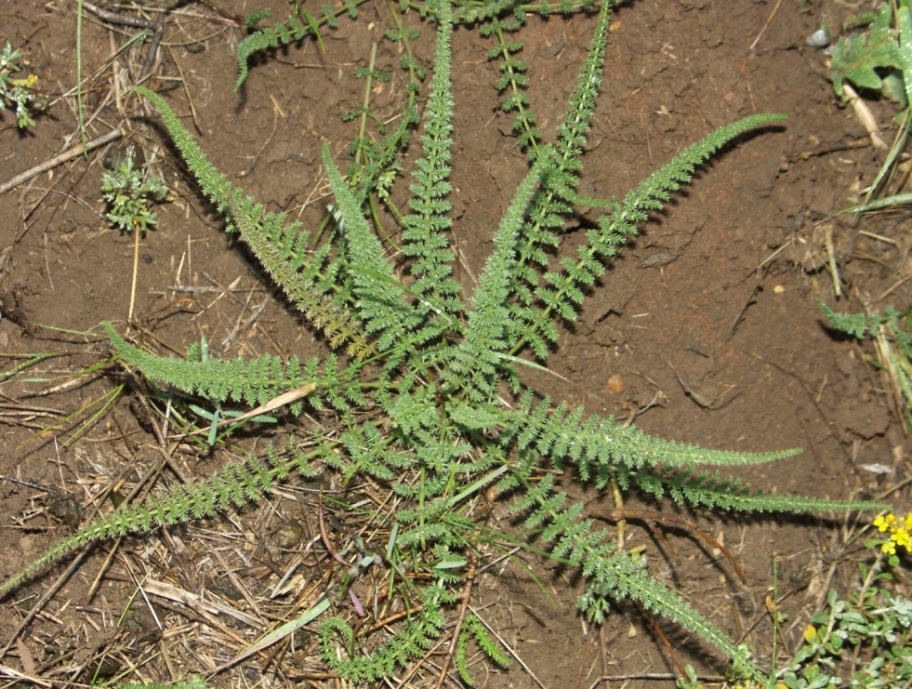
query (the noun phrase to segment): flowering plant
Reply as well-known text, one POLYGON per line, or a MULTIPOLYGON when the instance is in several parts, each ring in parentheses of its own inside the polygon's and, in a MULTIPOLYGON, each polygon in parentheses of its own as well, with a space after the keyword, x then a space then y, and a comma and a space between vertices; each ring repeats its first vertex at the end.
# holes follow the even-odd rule
MULTIPOLYGON (((912 553, 912 517, 912 513, 907 514, 903 519, 897 519, 896 514, 892 514, 882 515, 874 520, 873 524, 881 533, 889 533, 889 537, 885 540, 876 540, 870 541, 865 545, 880 545, 881 551, 895 558, 897 545, 912 553)), ((891 564, 895 564, 891 559, 891 564)))

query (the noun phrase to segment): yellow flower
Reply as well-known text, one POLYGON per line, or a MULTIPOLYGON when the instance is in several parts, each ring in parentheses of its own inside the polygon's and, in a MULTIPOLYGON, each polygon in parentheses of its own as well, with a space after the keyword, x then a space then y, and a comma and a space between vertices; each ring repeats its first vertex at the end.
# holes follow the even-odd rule
POLYGON ((909 552, 912 552, 912 538, 907 530, 903 529, 898 529, 890 538, 898 545, 904 548, 909 552))
POLYGON ((882 552, 895 556, 897 545, 903 548, 908 552, 912 552, 912 511, 900 520, 897 519, 895 514, 890 514, 878 516, 872 523, 880 532, 889 532, 889 540, 881 545, 882 552))
POLYGON ((894 514, 889 514, 885 516, 879 516, 874 520, 873 525, 878 528, 879 531, 884 532, 892 529, 895 525, 896 519, 894 514))
POLYGON ((8 82, 13 85, 22 87, 26 89, 30 89, 34 88, 37 84, 39 80, 38 76, 33 74, 28 74, 27 78, 21 79, 9 79, 8 82))

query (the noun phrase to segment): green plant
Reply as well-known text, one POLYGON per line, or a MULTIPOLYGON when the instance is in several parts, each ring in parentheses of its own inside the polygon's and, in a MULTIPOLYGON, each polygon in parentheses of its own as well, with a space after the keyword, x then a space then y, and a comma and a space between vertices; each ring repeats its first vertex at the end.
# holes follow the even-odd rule
POLYGON ((157 222, 156 215, 148 208, 151 201, 163 201, 169 191, 161 180, 153 176, 147 176, 143 170, 136 168, 132 157, 128 156, 113 169, 104 173, 102 179, 102 196, 111 208, 106 216, 113 225, 123 231, 132 233, 134 240, 133 266, 128 321, 132 322, 134 309, 138 273, 140 240, 143 233, 157 222))
POLYGON ((248 76, 248 59, 255 53, 301 41, 306 37, 313 36, 323 46, 320 31, 321 27, 336 28, 338 17, 346 14, 352 18, 357 18, 357 8, 367 0, 343 0, 342 7, 334 8, 328 4, 322 4, 319 16, 310 15, 297 0, 292 0, 292 15, 284 22, 276 22, 270 27, 257 28, 258 23, 271 16, 271 12, 267 10, 255 11, 246 17, 244 23, 248 29, 253 29, 252 33, 239 43, 237 49, 238 75, 235 84, 236 89, 240 87, 248 76))
POLYGON ((888 537, 884 539, 876 539, 868 543, 869 546, 878 545, 884 553, 891 557, 891 565, 896 566, 899 562, 896 549, 897 545, 908 552, 912 552, 912 513, 906 515, 905 519, 897 520, 895 514, 890 513, 876 518, 872 524, 882 533, 888 533, 888 537))
POLYGON ((112 170, 106 171, 102 177, 102 194, 105 201, 111 206, 106 216, 114 226, 125 232, 143 232, 156 224, 156 215, 149 208, 150 202, 163 200, 167 194, 167 188, 162 181, 155 177, 146 177, 144 171, 136 167, 132 157, 126 157, 112 170))
POLYGON ((850 19, 844 27, 851 33, 841 36, 833 48, 830 67, 830 78, 837 96, 850 102, 865 115, 860 116, 863 122, 873 118, 846 81, 870 92, 881 93, 897 103, 902 110, 897 117, 900 127, 887 156, 872 184, 868 188, 864 201, 847 212, 860 212, 880 209, 910 202, 912 195, 905 193, 882 196, 881 192, 905 147, 912 118, 912 110, 909 106, 912 101, 912 8, 907 0, 899 0, 898 3, 882 2, 875 12, 864 13, 850 19), (862 27, 864 32, 851 32, 862 27))
POLYGON ((878 359, 878 367, 884 371, 889 381, 895 408, 907 434, 912 428, 912 338, 907 321, 911 310, 899 312, 892 306, 887 306, 882 315, 876 312, 851 314, 843 314, 834 311, 821 301, 819 306, 834 329, 860 340, 872 339, 875 343, 878 359))
MULTIPOLYGON (((898 102, 904 108, 906 104, 905 75, 907 66, 904 45, 900 40, 900 29, 894 25, 894 11, 892 2, 882 2, 875 11, 853 17, 845 27, 851 29, 864 29, 864 31, 852 31, 840 37, 833 48, 831 57, 830 76, 836 95, 846 97, 843 85, 846 80, 858 87, 875 92, 880 92, 898 102)), ((908 1, 899 3, 899 13, 908 11, 908 1)), ((897 14, 897 23, 901 20, 901 14, 897 14)))
MULTIPOLYGON (((912 655, 908 652, 912 644, 912 600, 895 592, 895 583, 890 571, 884 571, 884 559, 880 556, 873 566, 860 564, 861 588, 847 600, 840 598, 836 590, 830 590, 824 610, 814 614, 804 632, 804 643, 780 674, 779 684, 789 689, 836 689, 841 686, 856 689, 893 689, 909 686, 912 681, 912 655)), ((876 547, 877 543, 868 543, 869 547, 876 547)))
POLYGON ((35 98, 34 88, 38 81, 38 76, 30 74, 24 78, 13 78, 12 75, 20 71, 19 60, 24 56, 19 49, 14 50, 8 41, 0 54, 0 110, 8 108, 14 108, 18 127, 24 129, 36 124, 30 113, 29 105, 35 98))
MULTIPOLYGON (((374 682, 422 659, 451 622, 455 624, 455 664, 464 680, 470 681, 464 656, 471 641, 497 663, 506 658, 473 614, 458 603, 473 562, 490 548, 521 540, 541 542, 541 555, 580 573, 586 586, 577 604, 588 620, 601 624, 616 601, 631 600, 713 644, 749 678, 767 681, 746 653, 674 590, 652 576, 607 528, 585 514, 585 503, 571 500, 559 483, 562 473, 617 496, 616 520, 633 517, 619 497, 636 489, 658 500, 666 495, 690 507, 754 513, 883 508, 879 504, 771 494, 699 466, 732 467, 776 461, 795 455, 797 450, 747 453, 712 450, 654 438, 632 427, 538 395, 522 381, 522 368, 540 366, 557 341, 559 322, 574 320, 587 294, 621 246, 712 154, 750 130, 780 122, 782 115, 755 115, 718 129, 685 150, 618 200, 582 199, 577 191, 583 152, 603 70, 611 5, 601 5, 593 40, 554 143, 546 145, 536 131, 525 138, 531 167, 498 225, 491 254, 470 299, 453 277, 450 210, 453 101, 450 82, 452 10, 447 2, 428 7, 438 22, 434 70, 422 119, 421 150, 411 175, 409 211, 402 217, 401 250, 407 261, 396 270, 384 257, 381 228, 372 228, 369 197, 379 178, 361 175, 357 186, 344 178, 325 146, 321 154, 335 199, 336 232, 314 244, 300 226, 258 204, 213 167, 163 98, 143 88, 137 90, 154 103, 185 162, 202 189, 293 304, 336 351, 320 360, 164 358, 135 347, 105 324, 113 346, 126 363, 148 377, 218 405, 230 401, 269 410, 287 404, 295 416, 308 407, 333 410, 338 427, 329 433, 315 422, 310 439, 229 465, 215 475, 158 494, 144 504, 125 507, 61 540, 39 559, 0 585, 6 593, 56 559, 92 542, 131 532, 144 533, 261 499, 277 482, 329 468, 348 481, 359 475, 389 492, 372 517, 389 525, 385 545, 363 550, 343 569, 337 594, 345 592, 364 567, 382 568, 388 599, 408 615, 386 637, 366 641, 341 611, 321 621, 318 640, 327 666, 350 682, 374 682), (578 204, 607 208, 575 253, 551 265, 563 236, 559 230, 578 204), (522 526, 517 534, 504 533, 480 519, 475 511, 483 493, 509 503, 522 526)), ((311 609, 313 618, 329 607, 326 597, 311 609)))

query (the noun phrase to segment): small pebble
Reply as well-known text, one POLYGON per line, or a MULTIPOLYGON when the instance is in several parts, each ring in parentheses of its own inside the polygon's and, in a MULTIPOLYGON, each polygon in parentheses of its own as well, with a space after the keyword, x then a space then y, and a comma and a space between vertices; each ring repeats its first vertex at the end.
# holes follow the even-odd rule
POLYGON ((304 531, 302 526, 297 520, 289 519, 279 524, 270 534, 269 539, 271 544, 276 547, 281 549, 288 550, 293 548, 299 544, 303 538, 304 531))
POLYGON ((75 529, 79 524, 83 517, 83 508, 75 498, 68 494, 63 494, 52 499, 48 505, 48 512, 58 518, 68 526, 75 529))
POLYGON ((823 27, 818 29, 808 36, 805 41, 806 45, 816 49, 822 49, 828 47, 830 43, 830 36, 827 27, 823 27))
POLYGON ((678 254, 664 251, 660 251, 651 255, 639 263, 637 267, 644 268, 657 268, 666 266, 675 261, 679 256, 678 254))

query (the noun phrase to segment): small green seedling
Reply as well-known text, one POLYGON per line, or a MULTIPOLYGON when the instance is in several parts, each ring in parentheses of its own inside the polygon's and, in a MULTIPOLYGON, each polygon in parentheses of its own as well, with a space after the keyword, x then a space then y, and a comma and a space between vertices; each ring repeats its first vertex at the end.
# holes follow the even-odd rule
POLYGON ((144 178, 143 171, 136 168, 132 158, 127 157, 113 170, 105 172, 102 179, 102 194, 104 199, 110 206, 110 210, 105 216, 117 228, 126 232, 145 231, 156 224, 156 214, 149 209, 150 202, 160 202, 166 197, 168 189, 160 179, 153 177, 144 178))
POLYGON ((111 208, 106 217, 114 226, 125 232, 132 232, 134 236, 133 270, 128 322, 132 322, 134 309, 138 270, 139 248, 141 234, 156 224, 156 214, 149 209, 150 202, 161 202, 167 197, 168 189, 160 179, 150 176, 144 179, 143 171, 136 168, 132 157, 127 157, 113 170, 104 173, 102 180, 102 196, 111 208))

